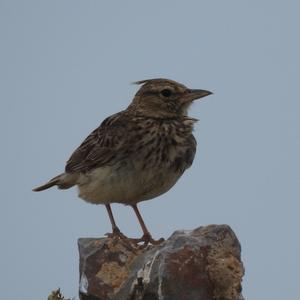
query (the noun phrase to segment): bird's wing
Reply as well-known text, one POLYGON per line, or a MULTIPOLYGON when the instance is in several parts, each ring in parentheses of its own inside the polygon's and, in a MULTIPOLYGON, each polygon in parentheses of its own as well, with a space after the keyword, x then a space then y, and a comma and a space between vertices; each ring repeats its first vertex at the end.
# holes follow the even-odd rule
POLYGON ((128 117, 122 112, 120 112, 111 116, 104 120, 100 126, 92 132, 74 152, 66 163, 65 171, 69 173, 78 172, 87 172, 95 168, 112 164, 122 157, 122 154, 128 150, 130 137, 130 130, 128 130, 128 117))

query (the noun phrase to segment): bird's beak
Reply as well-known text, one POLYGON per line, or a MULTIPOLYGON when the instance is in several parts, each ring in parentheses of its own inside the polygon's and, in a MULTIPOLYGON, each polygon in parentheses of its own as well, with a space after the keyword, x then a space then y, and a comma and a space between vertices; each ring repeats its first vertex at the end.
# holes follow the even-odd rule
POLYGON ((207 96, 213 94, 212 92, 206 90, 196 89, 189 89, 188 92, 187 96, 185 97, 187 102, 197 100, 195 99, 199 99, 207 96))

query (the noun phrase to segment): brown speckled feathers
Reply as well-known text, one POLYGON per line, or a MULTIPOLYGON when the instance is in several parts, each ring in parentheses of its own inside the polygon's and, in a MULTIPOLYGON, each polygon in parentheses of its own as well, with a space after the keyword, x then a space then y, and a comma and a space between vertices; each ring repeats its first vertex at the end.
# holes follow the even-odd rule
POLYGON ((81 145, 77 148, 68 161, 66 165, 65 171, 70 173, 75 172, 88 172, 95 168, 111 165, 122 162, 125 162, 128 157, 132 156, 132 159, 140 159, 143 164, 142 168, 145 168, 151 164, 157 165, 169 159, 168 151, 170 147, 180 146, 185 146, 184 152, 178 153, 177 157, 173 159, 173 167, 178 168, 189 167, 192 163, 196 149, 196 141, 191 133, 193 124, 197 119, 185 117, 173 118, 165 120, 154 118, 147 118, 142 116, 138 116, 127 111, 122 111, 105 119, 102 124, 89 135, 81 145), (144 153, 143 158, 138 154, 144 153), (181 165, 183 162, 185 166, 181 165))
POLYGON ((154 198, 168 191, 178 180, 187 168, 191 167, 196 151, 196 141, 192 133, 194 124, 197 120, 187 116, 187 111, 190 105, 194 100, 210 95, 210 91, 190 89, 180 83, 167 79, 152 79, 137 82, 141 86, 129 106, 124 110, 105 119, 99 127, 93 131, 75 151, 67 162, 65 172, 55 177, 46 183, 34 189, 34 191, 41 191, 56 186, 61 189, 66 189, 76 185, 79 191, 79 197, 90 203, 105 205, 112 225, 112 232, 109 236, 115 238, 128 240, 120 231, 115 222, 110 205, 112 203, 121 203, 132 206, 143 231, 142 239, 132 239, 136 243, 140 242, 156 244, 162 240, 155 241, 151 236, 137 208, 137 203, 154 198))

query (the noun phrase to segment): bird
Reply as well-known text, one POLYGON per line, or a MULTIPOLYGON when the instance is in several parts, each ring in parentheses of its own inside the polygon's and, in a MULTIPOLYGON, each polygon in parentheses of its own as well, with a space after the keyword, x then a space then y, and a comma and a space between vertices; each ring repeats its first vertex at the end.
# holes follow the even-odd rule
POLYGON ((161 243, 163 239, 155 240, 146 226, 138 208, 137 203, 155 198, 169 191, 183 174, 192 164, 195 156, 197 143, 192 132, 197 119, 188 116, 188 109, 195 100, 213 94, 209 91, 201 89, 191 89, 180 83, 173 80, 161 78, 156 78, 133 82, 140 86, 132 101, 127 108, 106 118, 99 127, 92 131, 70 157, 65 166, 65 171, 44 184, 32 190, 38 192, 56 186, 60 189, 68 189, 74 186, 78 186, 78 196, 89 203, 105 205, 112 227, 112 232, 106 235, 113 238, 127 238, 120 230, 115 221, 111 207, 111 203, 121 203, 132 207, 140 224, 143 234, 141 238, 131 239, 138 243, 151 244, 155 245, 161 243))

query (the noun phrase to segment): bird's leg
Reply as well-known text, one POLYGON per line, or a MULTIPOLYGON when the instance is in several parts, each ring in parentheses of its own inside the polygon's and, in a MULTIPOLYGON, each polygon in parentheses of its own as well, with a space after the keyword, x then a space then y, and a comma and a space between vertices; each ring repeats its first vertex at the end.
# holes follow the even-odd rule
POLYGON ((139 239, 132 239, 135 243, 144 242, 144 246, 146 246, 150 243, 154 245, 157 245, 164 241, 164 239, 162 238, 158 240, 154 240, 151 235, 147 228, 139 211, 136 204, 135 205, 131 205, 137 217, 143 232, 143 236, 139 239))
POLYGON ((134 252, 135 254, 136 249, 133 247, 132 246, 131 240, 123 234, 117 226, 114 219, 111 208, 110 204, 107 204, 105 205, 110 219, 112 227, 112 233, 106 233, 105 235, 113 240, 113 243, 116 243, 121 242, 123 246, 127 248, 128 250, 134 252))
POLYGON ((112 233, 108 233, 105 235, 111 238, 117 238, 122 239, 127 238, 120 230, 117 226, 113 216, 112 210, 110 204, 106 204, 105 206, 107 210, 112 227, 112 233))

